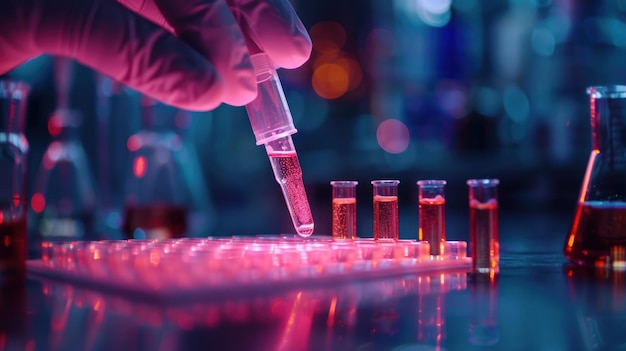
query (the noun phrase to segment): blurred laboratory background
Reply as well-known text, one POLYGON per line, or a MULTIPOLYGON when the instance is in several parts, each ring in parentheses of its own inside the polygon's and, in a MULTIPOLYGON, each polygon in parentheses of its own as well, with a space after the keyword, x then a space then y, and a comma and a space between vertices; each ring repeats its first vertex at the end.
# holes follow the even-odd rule
MULTIPOLYGON (((316 225, 315 235, 331 235, 331 180, 358 180, 358 236, 371 237, 371 179, 400 179, 400 238, 417 238, 417 179, 446 179, 447 238, 467 240, 467 178, 500 178, 501 250, 525 250, 532 244, 522 239, 540 227, 542 233, 552 233, 533 247, 562 245, 573 214, 591 148, 587 86, 626 83, 626 0, 407 0, 313 1, 291 0, 312 37, 314 50, 308 63, 298 69, 278 71, 298 132, 294 137, 316 225), (521 215, 527 216, 523 227, 506 226, 521 215), (561 222, 544 221, 545 216, 564 218, 561 222)), ((146 221, 160 220, 170 223, 173 231, 192 236, 220 236, 295 233, 291 220, 263 147, 256 146, 244 107, 223 106, 206 113, 191 113, 160 105, 76 62, 43 55, 26 63, 3 77, 23 80, 31 86, 25 137, 30 141, 29 182, 31 205, 30 227, 39 235, 90 230, 68 223, 49 220, 46 207, 71 208, 87 227, 95 228, 91 234, 75 234, 97 238, 116 237, 146 221), (168 180, 151 184, 135 183, 148 171, 168 180), (171 202, 171 208, 150 208, 151 204, 162 200, 171 202)))

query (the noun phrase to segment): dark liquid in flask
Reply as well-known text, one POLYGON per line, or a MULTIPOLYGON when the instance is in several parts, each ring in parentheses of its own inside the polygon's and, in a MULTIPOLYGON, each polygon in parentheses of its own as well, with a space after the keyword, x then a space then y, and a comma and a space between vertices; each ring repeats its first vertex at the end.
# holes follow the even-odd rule
POLYGON ((145 234, 145 238, 150 239, 157 239, 180 238, 184 236, 187 231, 187 210, 184 206, 174 205, 162 205, 157 204, 153 205, 130 206, 126 207, 124 217, 123 230, 127 238, 134 239, 135 229, 141 229, 145 234))
POLYGON ((4 222, 0 223, 0 274, 5 275, 12 275, 15 273, 20 274, 24 272, 27 252, 26 240, 27 236, 27 221, 25 216, 24 218, 8 222, 4 222))
POLYGON ((609 255, 611 246, 614 245, 626 245, 626 202, 601 202, 587 202, 579 203, 576 212, 574 220, 568 237, 565 244, 564 252, 566 257, 570 260, 579 264, 585 264, 592 265, 596 263, 604 262, 609 255))

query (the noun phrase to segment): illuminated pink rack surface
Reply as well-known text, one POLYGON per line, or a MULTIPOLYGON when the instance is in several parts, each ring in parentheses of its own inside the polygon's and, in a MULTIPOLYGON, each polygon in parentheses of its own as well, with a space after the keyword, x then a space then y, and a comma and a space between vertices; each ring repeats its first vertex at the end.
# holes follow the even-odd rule
POLYGON ((370 239, 361 239, 354 241, 333 241, 327 237, 313 237, 306 239, 284 236, 257 237, 207 238, 192 238, 161 240, 128 240, 87 242, 43 243, 42 259, 29 261, 27 265, 29 273, 84 284, 95 287, 161 299, 205 298, 214 295, 269 292, 293 288, 312 287, 408 274, 442 271, 467 271, 471 266, 471 259, 466 256, 467 244, 461 241, 449 241, 443 244, 442 256, 431 256, 428 242, 405 241, 378 243, 370 239))

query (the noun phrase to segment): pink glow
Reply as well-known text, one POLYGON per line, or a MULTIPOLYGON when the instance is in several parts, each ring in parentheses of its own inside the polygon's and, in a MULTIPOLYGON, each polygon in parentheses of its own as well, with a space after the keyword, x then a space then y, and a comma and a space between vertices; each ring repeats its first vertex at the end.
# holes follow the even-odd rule
POLYGON ((378 126, 376 134, 378 142, 381 148, 390 153, 395 154, 404 152, 408 147, 410 138, 409 131, 404 123, 395 119, 387 119, 378 126))

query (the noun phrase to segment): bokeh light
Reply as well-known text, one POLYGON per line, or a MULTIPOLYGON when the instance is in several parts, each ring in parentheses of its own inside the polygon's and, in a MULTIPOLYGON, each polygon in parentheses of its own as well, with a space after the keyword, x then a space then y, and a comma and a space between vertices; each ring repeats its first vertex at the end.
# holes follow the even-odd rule
POLYGON ((334 99, 342 96, 348 91, 349 83, 349 75, 345 68, 341 65, 334 63, 329 64, 323 64, 315 68, 312 79, 312 84, 313 88, 318 95, 327 99, 334 99))
POLYGON ((62 157, 63 151, 63 147, 59 141, 53 141, 48 148, 44 155, 42 163, 44 168, 48 170, 52 169, 55 163, 62 157))
POLYGON ((46 203, 45 198, 41 193, 34 193, 31 199, 31 206, 33 210, 37 213, 39 213, 43 211, 46 203))
POLYGON ((509 87, 504 91, 503 100, 503 104, 506 112, 511 119, 512 120, 518 123, 525 121, 528 117, 530 112, 530 103, 527 96, 524 91, 517 87, 509 87))
POLYGON ((141 139, 140 137, 136 135, 132 135, 132 136, 128 138, 127 143, 127 147, 129 151, 137 151, 141 146, 141 139))
POLYGON ((394 154, 401 153, 406 150, 409 144, 410 136, 408 128, 402 121, 395 119, 388 119, 379 124, 376 133, 377 140, 380 147, 387 152, 394 154))
POLYGON ((139 156, 134 159, 133 166, 133 171, 134 175, 138 178, 142 178, 145 174, 147 169, 147 161, 145 157, 143 156, 139 156))
POLYGON ((60 134, 63 127, 63 122, 59 116, 55 114, 50 117, 48 121, 48 132, 49 132, 51 136, 55 137, 59 135, 60 134))
POLYGON ((314 25, 309 32, 313 45, 314 50, 321 53, 327 53, 340 50, 345 44, 347 36, 345 29, 341 24, 331 21, 323 21, 314 25))
POLYGON ((391 57, 396 53, 397 43, 396 39, 394 35, 390 30, 383 28, 375 28, 369 32, 366 38, 366 48, 370 55, 375 55, 385 57, 391 57))
POLYGON ((554 34, 549 30, 545 28, 540 27, 533 30, 531 37, 531 43, 532 47, 536 53, 542 56, 550 56, 554 53, 556 41, 554 34))

